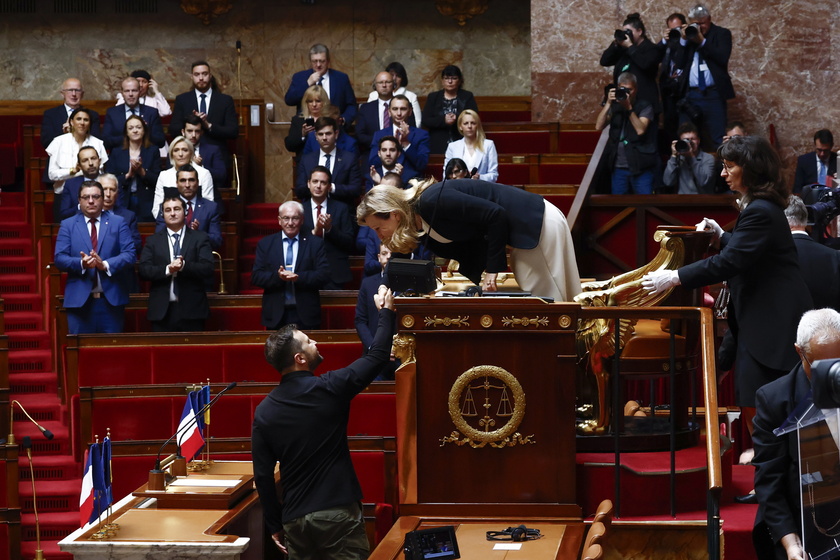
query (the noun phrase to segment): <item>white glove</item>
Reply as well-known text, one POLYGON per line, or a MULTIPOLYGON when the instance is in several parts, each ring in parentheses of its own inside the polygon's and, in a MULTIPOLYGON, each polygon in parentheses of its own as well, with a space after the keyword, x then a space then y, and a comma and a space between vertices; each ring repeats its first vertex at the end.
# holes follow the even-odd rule
POLYGON ((696 231, 711 231, 714 233, 713 244, 722 236, 723 232, 722 228, 715 220, 704 217, 703 221, 699 222, 695 227, 696 231))
POLYGON ((677 270, 662 270, 652 272, 645 275, 642 280, 642 287, 649 292, 655 295, 662 293, 669 289, 680 285, 681 283, 677 270))

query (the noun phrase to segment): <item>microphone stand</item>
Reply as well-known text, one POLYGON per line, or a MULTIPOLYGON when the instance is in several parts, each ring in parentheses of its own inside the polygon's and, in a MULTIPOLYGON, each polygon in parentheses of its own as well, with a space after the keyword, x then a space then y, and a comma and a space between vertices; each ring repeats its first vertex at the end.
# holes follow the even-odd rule
POLYGON ((34 469, 32 459, 32 442, 30 436, 24 436, 22 440, 22 446, 26 451, 29 463, 30 471, 30 480, 32 485, 33 497, 33 510, 35 519, 36 531, 36 545, 35 560, 44 560, 44 553, 41 547, 40 534, 40 527, 39 518, 37 510, 37 500, 35 480, 34 469))
POLYGON ((51 440, 54 438, 54 434, 49 430, 42 426, 32 418, 19 401, 13 400, 10 404, 10 412, 9 433, 7 439, 7 444, 14 445, 16 444, 13 428, 14 417, 13 412, 15 403, 26 416, 43 434, 46 439, 51 440))
MULTIPOLYGON (((148 490, 157 491, 163 491, 165 488, 165 473, 161 468, 161 454, 166 445, 167 445, 180 434, 186 431, 198 422, 198 418, 215 404, 223 394, 237 386, 237 382, 232 382, 222 390, 208 403, 197 412, 193 416, 184 427, 177 429, 175 434, 165 441, 162 445, 157 455, 155 468, 150 471, 148 485, 148 490)), ((173 473, 177 476, 186 476, 186 463, 184 458, 180 456, 180 446, 178 446, 177 456, 173 465, 173 473)))

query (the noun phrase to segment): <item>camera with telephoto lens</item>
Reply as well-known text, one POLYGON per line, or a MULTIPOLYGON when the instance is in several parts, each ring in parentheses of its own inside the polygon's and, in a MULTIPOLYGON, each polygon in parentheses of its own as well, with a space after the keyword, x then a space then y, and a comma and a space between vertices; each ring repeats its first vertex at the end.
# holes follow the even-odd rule
POLYGON ((614 37, 615 41, 620 42, 618 43, 622 42, 628 38, 632 43, 632 34, 630 30, 622 29, 616 29, 614 33, 614 37))
POLYGON ((681 139, 676 141, 675 147, 675 151, 676 151, 678 155, 684 155, 688 154, 691 150, 691 145, 686 141, 681 139))
POLYGON ((679 41, 681 37, 681 33, 679 28, 671 28, 668 33, 668 42, 675 43, 679 41))
POLYGON ((700 32, 699 24, 694 23, 689 25, 685 29, 685 36, 687 40, 692 40, 698 36, 700 32))

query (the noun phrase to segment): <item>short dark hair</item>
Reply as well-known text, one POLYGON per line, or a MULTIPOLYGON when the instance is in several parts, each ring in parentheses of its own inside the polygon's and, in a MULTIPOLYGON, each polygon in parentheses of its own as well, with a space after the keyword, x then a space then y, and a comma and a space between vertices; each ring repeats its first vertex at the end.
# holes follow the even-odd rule
POLYGON ((77 162, 80 163, 81 161, 81 152, 88 149, 92 150, 97 153, 98 158, 99 156, 98 150, 95 147, 91 146, 82 146, 84 147, 80 148, 78 153, 77 154, 77 162))
POLYGON ((463 82, 463 76, 461 70, 458 66, 454 65, 448 65, 441 71, 441 77, 449 77, 453 76, 459 78, 460 81, 463 82))
POLYGON ((676 12, 671 14, 667 17, 665 21, 667 26, 667 23, 674 19, 679 19, 681 23, 683 25, 687 23, 686 17, 685 15, 681 13, 676 12))
POLYGON ((755 199, 763 199, 773 203, 783 209, 787 206, 789 193, 782 178, 781 171, 781 161, 777 152, 766 138, 755 136, 742 136, 733 138, 718 147, 718 154, 721 159, 732 162, 741 167, 743 184, 747 191, 741 202, 741 206, 755 199))
POLYGON ((725 129, 725 132, 729 132, 736 128, 740 128, 745 131, 746 131, 746 126, 742 123, 744 122, 739 121, 735 120, 737 121, 730 121, 727 125, 725 129))
POLYGON ((89 119, 93 120, 92 119, 91 111, 88 109, 82 106, 80 106, 72 111, 69 117, 68 116, 68 121, 72 121, 72 120, 78 113, 83 112, 88 115, 89 119))
POLYGON ((336 131, 338 131, 338 124, 335 118, 327 116, 320 116, 315 122, 315 130, 318 131, 326 127, 332 127, 336 131))
POLYGON ((104 190, 102 186, 98 181, 94 180, 84 180, 79 189, 79 194, 78 196, 81 201, 82 191, 86 188, 96 188, 99 190, 100 194, 104 196, 104 190))
POLYGON ((189 124, 194 126, 198 125, 198 126, 202 125, 202 122, 200 118, 195 114, 190 114, 184 117, 184 124, 189 124))
POLYGON ((398 100, 404 101, 407 103, 409 111, 413 112, 413 108, 411 103, 409 99, 405 95, 401 94, 399 94, 392 97, 391 103, 393 103, 393 101, 398 100))
POLYGON ((395 74, 401 79, 401 87, 407 87, 409 82, 406 71, 404 66, 399 62, 394 61, 389 64, 385 69, 385 71, 390 73, 395 74))
POLYGON ((694 133, 699 135, 698 129, 694 123, 690 121, 687 121, 680 125, 677 131, 677 135, 678 137, 686 133, 694 133))
POLYGON ((635 29, 641 31, 643 36, 646 37, 646 30, 643 22, 639 13, 632 13, 627 15, 626 19, 624 20, 623 25, 629 25, 635 29))
POLYGON ((178 196, 168 195, 170 196, 166 196, 161 204, 161 212, 163 207, 163 206, 166 202, 171 201, 176 201, 180 203, 181 203, 181 208, 184 209, 183 199, 179 196, 178 196))
POLYGON ((831 131, 827 129, 820 129, 815 133, 813 138, 814 142, 819 141, 824 144, 834 145, 833 135, 831 131))
POLYGON ((332 183, 332 175, 330 171, 327 167, 321 165, 317 165, 317 166, 313 168, 309 175, 310 181, 314 173, 319 172, 327 174, 329 184, 332 183))
POLYGON ((460 158, 452 158, 447 163, 444 172, 444 178, 448 179, 450 175, 454 172, 459 171, 469 172, 466 163, 460 158))
POLYGON ((387 135, 380 138, 376 149, 381 149, 382 144, 387 141, 393 142, 397 147, 398 152, 402 152, 402 147, 400 143, 395 136, 391 135, 387 135))
POLYGON ((194 62, 191 64, 191 70, 198 66, 207 66, 209 70, 211 68, 210 67, 209 63, 203 60, 199 60, 194 62))
POLYGON ((294 365, 294 356, 302 350, 300 342, 294 336, 298 329, 295 324, 289 324, 282 327, 270 335, 266 341, 264 349, 264 353, 266 360, 276 371, 281 372, 294 365))
POLYGON ((196 179, 198 179, 198 174, 196 169, 190 164, 186 164, 179 167, 176 172, 176 179, 181 172, 190 172, 195 174, 196 175, 196 179))

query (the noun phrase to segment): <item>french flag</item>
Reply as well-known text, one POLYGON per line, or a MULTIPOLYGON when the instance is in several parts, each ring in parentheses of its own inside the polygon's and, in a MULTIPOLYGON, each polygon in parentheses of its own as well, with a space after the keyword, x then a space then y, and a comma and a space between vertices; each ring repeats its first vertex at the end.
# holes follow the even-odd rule
POLYGON ((204 439, 202 435, 197 421, 195 421, 195 411, 193 407, 193 400, 188 396, 183 410, 182 415, 177 432, 178 436, 177 441, 181 454, 187 461, 191 461, 199 452, 204 444, 204 439))
POLYGON ((93 514, 94 506, 94 488, 93 479, 92 456, 90 448, 85 453, 85 466, 80 495, 79 505, 80 507, 80 527, 88 524, 93 514))

